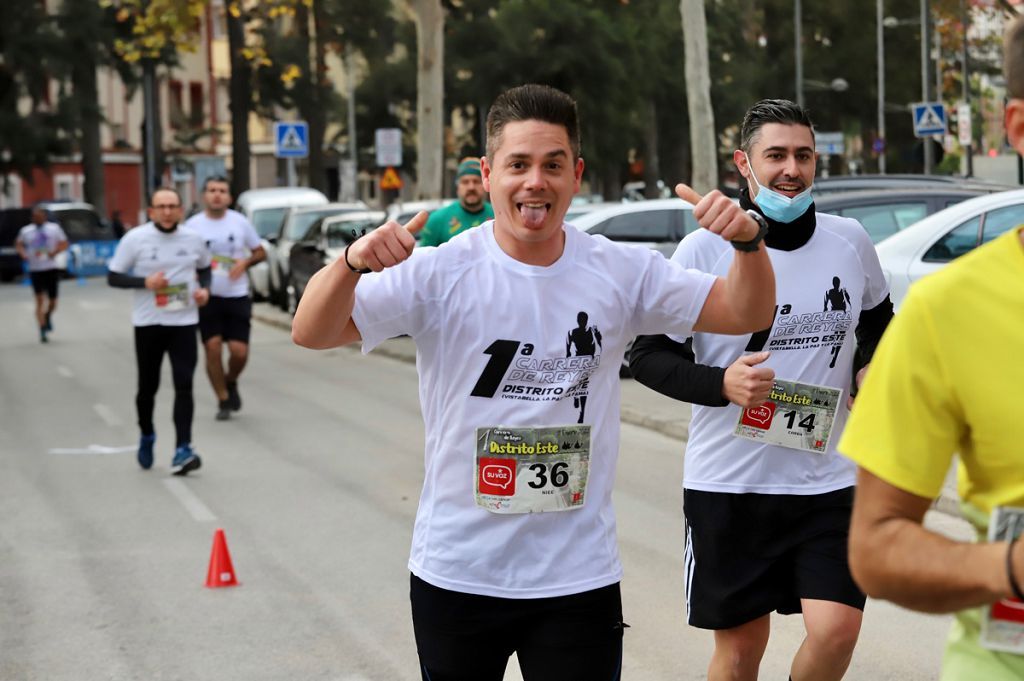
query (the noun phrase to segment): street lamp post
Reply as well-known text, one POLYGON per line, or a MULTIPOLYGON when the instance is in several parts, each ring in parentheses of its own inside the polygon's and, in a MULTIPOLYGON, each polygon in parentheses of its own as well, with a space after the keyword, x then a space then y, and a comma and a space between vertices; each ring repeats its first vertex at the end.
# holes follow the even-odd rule
MULTIPOLYGON (((966 110, 970 111, 970 98, 968 40, 968 31, 970 18, 966 0, 961 0, 961 9, 963 30, 962 41, 962 97, 966 110)), ((964 149, 966 163, 965 168, 965 177, 973 177, 973 129, 971 129, 970 136, 961 135, 961 139, 968 139, 964 149)), ((966 121, 958 120, 959 125, 967 125, 972 128, 970 116, 966 121)))
MULTIPOLYGON (((921 55, 922 101, 926 103, 931 101, 930 95, 929 60, 930 35, 929 30, 930 26, 929 17, 929 0, 920 0, 921 26, 921 55)), ((923 137, 922 141, 924 165, 923 171, 925 175, 933 173, 934 161, 933 148, 929 137, 923 137)))

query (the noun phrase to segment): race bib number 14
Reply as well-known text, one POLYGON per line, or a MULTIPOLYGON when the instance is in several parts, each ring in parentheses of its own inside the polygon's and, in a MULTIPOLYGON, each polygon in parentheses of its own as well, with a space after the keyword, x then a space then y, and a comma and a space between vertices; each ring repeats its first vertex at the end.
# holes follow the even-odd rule
POLYGON ((776 379, 768 401, 759 407, 743 409, 733 435, 758 442, 822 454, 827 451, 836 413, 843 391, 839 389, 776 379))
POLYGON ((571 510, 584 506, 589 467, 590 444, 590 425, 573 425, 569 426, 532 428, 489 427, 476 429, 475 498, 477 505, 495 513, 527 513, 571 510))

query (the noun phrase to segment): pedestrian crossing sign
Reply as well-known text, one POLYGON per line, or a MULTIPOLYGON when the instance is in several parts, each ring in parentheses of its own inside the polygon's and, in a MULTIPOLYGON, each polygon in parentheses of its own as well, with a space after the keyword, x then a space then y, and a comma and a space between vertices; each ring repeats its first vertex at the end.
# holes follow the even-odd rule
POLYGON ((916 137, 926 137, 934 135, 944 135, 947 130, 947 124, 945 108, 941 102, 927 102, 912 105, 913 112, 914 132, 916 137))
POLYGON ((397 190, 402 188, 403 184, 401 179, 394 167, 387 167, 382 175, 380 182, 380 188, 383 190, 397 190))
POLYGON ((307 123, 300 121, 276 121, 274 125, 274 132, 275 146, 274 153, 276 158, 307 158, 309 153, 309 140, 307 123))

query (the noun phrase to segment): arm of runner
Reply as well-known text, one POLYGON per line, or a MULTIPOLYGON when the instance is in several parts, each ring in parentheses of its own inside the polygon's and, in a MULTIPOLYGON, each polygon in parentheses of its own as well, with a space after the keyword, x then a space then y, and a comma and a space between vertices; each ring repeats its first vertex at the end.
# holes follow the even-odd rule
MULTIPOLYGON (((971 544, 953 541, 923 528, 922 521, 933 500, 906 492, 861 468, 858 475, 849 542, 851 571, 858 585, 871 597, 886 599, 904 607, 924 612, 943 613, 991 603, 1013 596, 1006 565, 1008 544, 1004 542, 971 544)), ((1018 583, 1024 582, 1024 542, 1016 542, 1013 547, 1012 566, 1018 583)))
POLYGON ((229 272, 229 278, 234 281, 243 276, 247 269, 260 262, 266 260, 266 252, 262 245, 258 245, 252 249, 248 258, 240 259, 234 264, 229 272))
POLYGON ((635 380, 657 392, 677 400, 714 407, 726 406, 728 402, 723 396, 724 368, 696 363, 690 340, 682 344, 665 335, 641 335, 636 338, 630 350, 629 369, 635 380))
POLYGON ((15 247, 17 252, 19 256, 23 261, 27 261, 29 258, 28 254, 23 242, 20 237, 15 240, 15 247))
MULTIPOLYGON (((695 331, 726 334, 740 334, 753 332, 770 326, 773 320, 775 300, 775 278, 766 248, 762 241, 753 252, 736 250, 727 277, 718 279, 713 285, 694 327, 695 331)), ((737 204, 716 189, 702 197, 682 183, 675 187, 677 195, 694 205, 694 216, 700 226, 728 241, 744 242, 753 240, 760 232, 760 225, 737 204)))
POLYGON ((409 228, 420 228, 427 218, 427 213, 422 211, 403 226, 391 220, 347 246, 346 253, 335 262, 317 272, 309 281, 301 299, 292 324, 292 340, 299 345, 315 349, 324 349, 349 344, 360 340, 361 336, 351 317, 355 299, 355 288, 364 269, 380 272, 403 262, 410 256, 416 243, 409 228))
POLYGON ((58 242, 54 250, 49 254, 51 258, 55 257, 55 256, 69 248, 69 243, 66 239, 62 239, 62 240, 58 242))

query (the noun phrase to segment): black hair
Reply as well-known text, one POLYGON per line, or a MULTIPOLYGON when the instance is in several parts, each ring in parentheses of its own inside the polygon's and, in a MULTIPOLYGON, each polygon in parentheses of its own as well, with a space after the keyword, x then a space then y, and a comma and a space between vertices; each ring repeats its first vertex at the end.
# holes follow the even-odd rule
POLYGON ((226 176, 217 174, 207 177, 204 181, 202 187, 202 191, 205 192, 208 188, 209 183, 214 182, 227 184, 229 187, 229 193, 230 191, 230 182, 226 176))
POLYGON ((575 100, 567 94, 550 86, 535 84, 527 84, 512 88, 499 95, 489 110, 487 118, 487 155, 492 163, 497 150, 500 146, 503 129, 507 123, 534 120, 563 126, 567 133, 574 161, 579 158, 581 148, 578 113, 575 100))
POLYGON ((746 112, 741 126, 740 149, 748 153, 757 140, 761 127, 766 124, 773 123, 779 123, 785 125, 799 125, 808 127, 811 131, 813 137, 814 131, 813 123, 806 109, 789 100, 779 99, 765 99, 756 103, 746 112))
POLYGON ((155 194, 162 191, 174 193, 177 197, 180 206, 183 206, 183 200, 181 194, 176 188, 169 186, 159 186, 152 191, 148 199, 148 206, 153 207, 153 198, 155 194))

